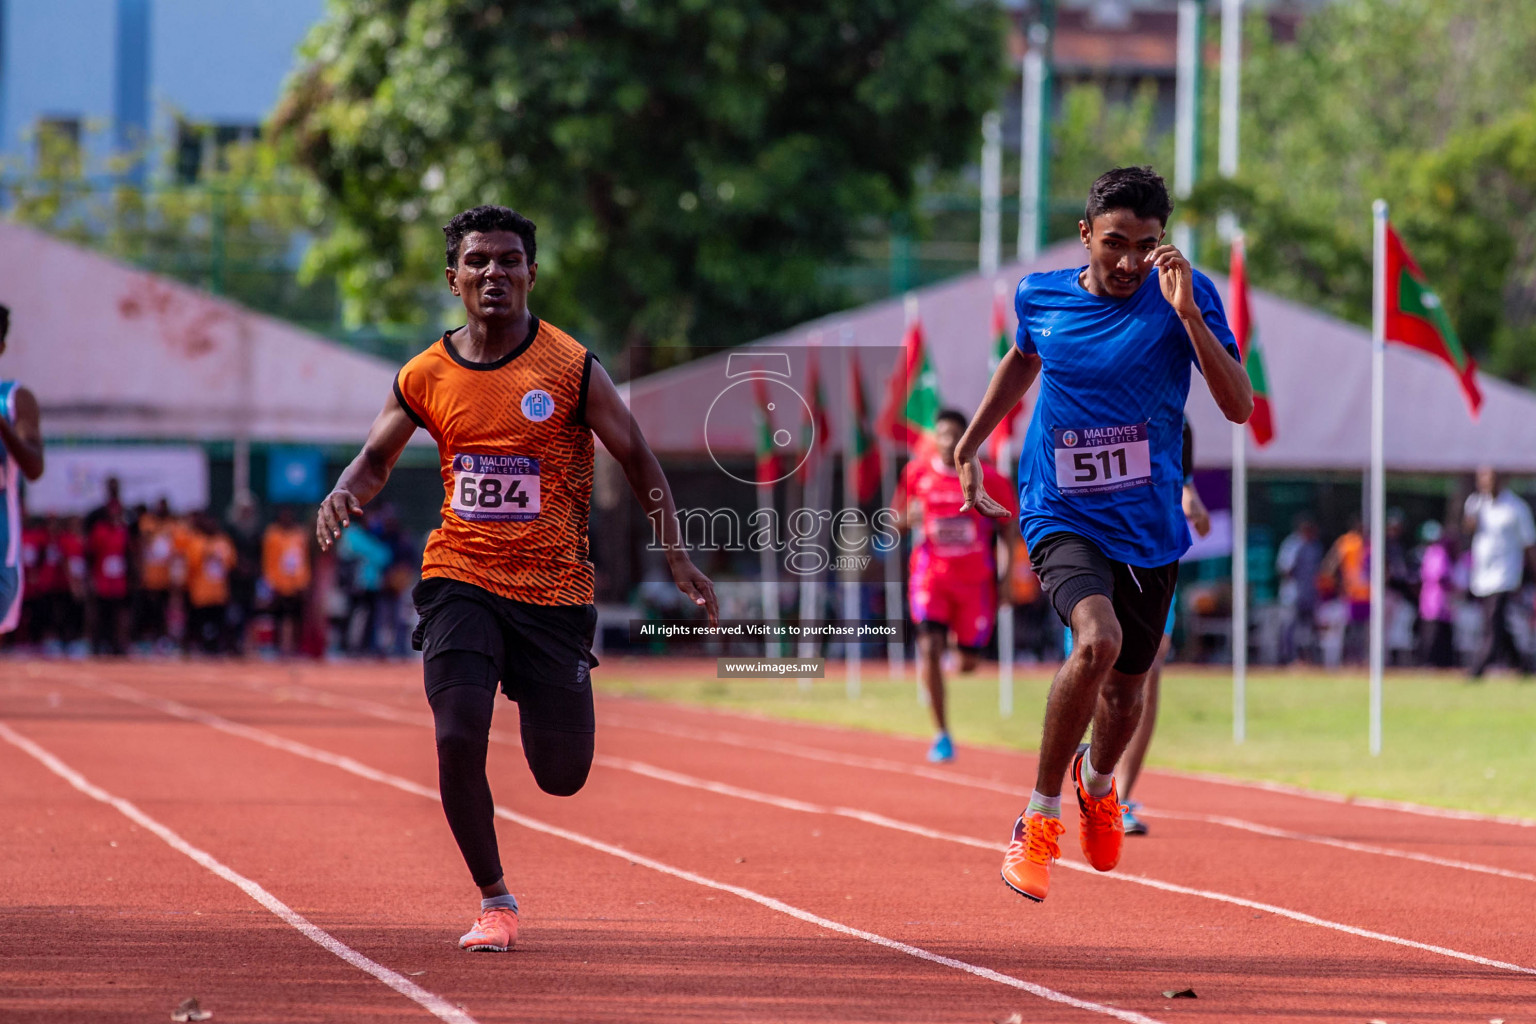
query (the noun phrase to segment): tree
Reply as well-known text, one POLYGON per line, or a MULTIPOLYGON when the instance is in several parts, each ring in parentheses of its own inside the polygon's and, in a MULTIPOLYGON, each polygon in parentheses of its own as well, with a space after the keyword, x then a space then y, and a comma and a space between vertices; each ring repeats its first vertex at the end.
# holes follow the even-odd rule
POLYGON ((1371 200, 1383 197, 1457 326, 1460 337, 1487 370, 1519 380, 1536 380, 1536 93, 1527 92, 1530 68, 1536 65, 1536 25, 1526 0, 1339 0, 1307 18, 1293 44, 1270 39, 1262 17, 1250 18, 1244 71, 1241 175, 1233 184, 1207 180, 1188 204, 1207 227, 1221 206, 1237 211, 1249 237, 1250 268, 1257 283, 1364 324, 1371 311, 1371 200))
POLYGON ((750 339, 825 312, 838 300, 820 273, 862 225, 913 211, 915 171, 958 166, 974 159, 981 115, 996 103, 1003 75, 1002 17, 995 3, 981 0, 823 0, 813 3, 724 0, 369 0, 334 4, 304 46, 309 68, 293 80, 273 124, 322 189, 335 229, 311 251, 310 272, 338 275, 354 321, 415 320, 443 307, 441 225, 458 210, 487 201, 513 205, 540 225, 539 310, 602 350, 719 345, 750 339))

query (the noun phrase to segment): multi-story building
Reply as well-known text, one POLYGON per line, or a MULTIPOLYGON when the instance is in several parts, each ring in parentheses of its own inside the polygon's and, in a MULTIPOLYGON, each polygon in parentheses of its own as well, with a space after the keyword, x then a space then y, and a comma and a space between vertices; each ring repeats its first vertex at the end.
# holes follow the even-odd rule
POLYGON ((147 155, 136 174, 162 171, 193 178, 218 143, 254 135, 278 98, 285 76, 296 66, 296 47, 323 13, 325 0, 48 0, 44 3, 0 0, 0 157, 12 173, 32 169, 44 136, 78 148, 87 173, 105 173, 113 154, 147 155))

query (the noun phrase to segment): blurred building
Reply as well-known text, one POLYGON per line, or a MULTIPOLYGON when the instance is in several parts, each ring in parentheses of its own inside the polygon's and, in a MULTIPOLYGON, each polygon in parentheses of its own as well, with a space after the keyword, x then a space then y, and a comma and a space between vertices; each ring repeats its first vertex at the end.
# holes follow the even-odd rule
POLYGON ((254 136, 277 100, 284 77, 294 67, 296 47, 322 15, 326 0, 49 0, 43 3, 0 0, 0 156, 13 171, 32 167, 41 133, 80 146, 89 173, 105 171, 114 152, 152 156, 136 162, 132 174, 142 175, 145 167, 167 167, 165 147, 175 147, 174 174, 193 179, 222 142, 254 136))

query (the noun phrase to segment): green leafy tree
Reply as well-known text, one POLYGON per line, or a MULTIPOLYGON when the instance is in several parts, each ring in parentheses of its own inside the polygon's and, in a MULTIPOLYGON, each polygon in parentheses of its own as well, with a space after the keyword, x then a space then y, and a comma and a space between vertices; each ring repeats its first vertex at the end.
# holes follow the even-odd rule
POLYGON ((847 255, 849 239, 870 224, 913 212, 916 172, 973 161, 981 115, 995 104, 1003 79, 1002 17, 995 3, 978 0, 823 0, 817 3, 776 3, 765 0, 336 0, 304 46, 309 67, 292 81, 273 125, 320 186, 335 229, 311 251, 310 272, 338 276, 353 321, 416 321, 443 309, 441 225, 459 209, 489 201, 515 206, 540 225, 539 309, 607 352, 628 346, 642 370, 697 346, 735 343, 804 320, 837 304, 821 270, 847 255))
POLYGON ((1270 39, 1262 18, 1250 18, 1244 71, 1241 175, 1232 183, 1207 181, 1190 203, 1207 227, 1221 206, 1236 210, 1249 237, 1250 267, 1257 283, 1364 324, 1371 308, 1371 201, 1380 196, 1392 203, 1392 216, 1443 299, 1464 343, 1489 371, 1522 380, 1536 380, 1536 103, 1529 70, 1536 66, 1536 24, 1528 0, 1339 0, 1308 18, 1293 43, 1270 39))

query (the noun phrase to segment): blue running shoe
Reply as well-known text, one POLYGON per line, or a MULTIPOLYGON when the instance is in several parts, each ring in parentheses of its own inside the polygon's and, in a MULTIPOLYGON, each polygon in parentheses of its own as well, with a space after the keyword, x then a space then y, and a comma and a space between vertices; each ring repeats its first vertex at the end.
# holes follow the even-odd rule
POLYGON ((947 733, 940 733, 935 739, 927 754, 927 761, 935 763, 945 763, 953 760, 955 756, 952 740, 947 733))
POLYGON ((1136 801, 1122 806, 1122 822, 1125 835, 1148 835, 1148 826, 1137 817, 1136 812, 1142 806, 1136 801))

